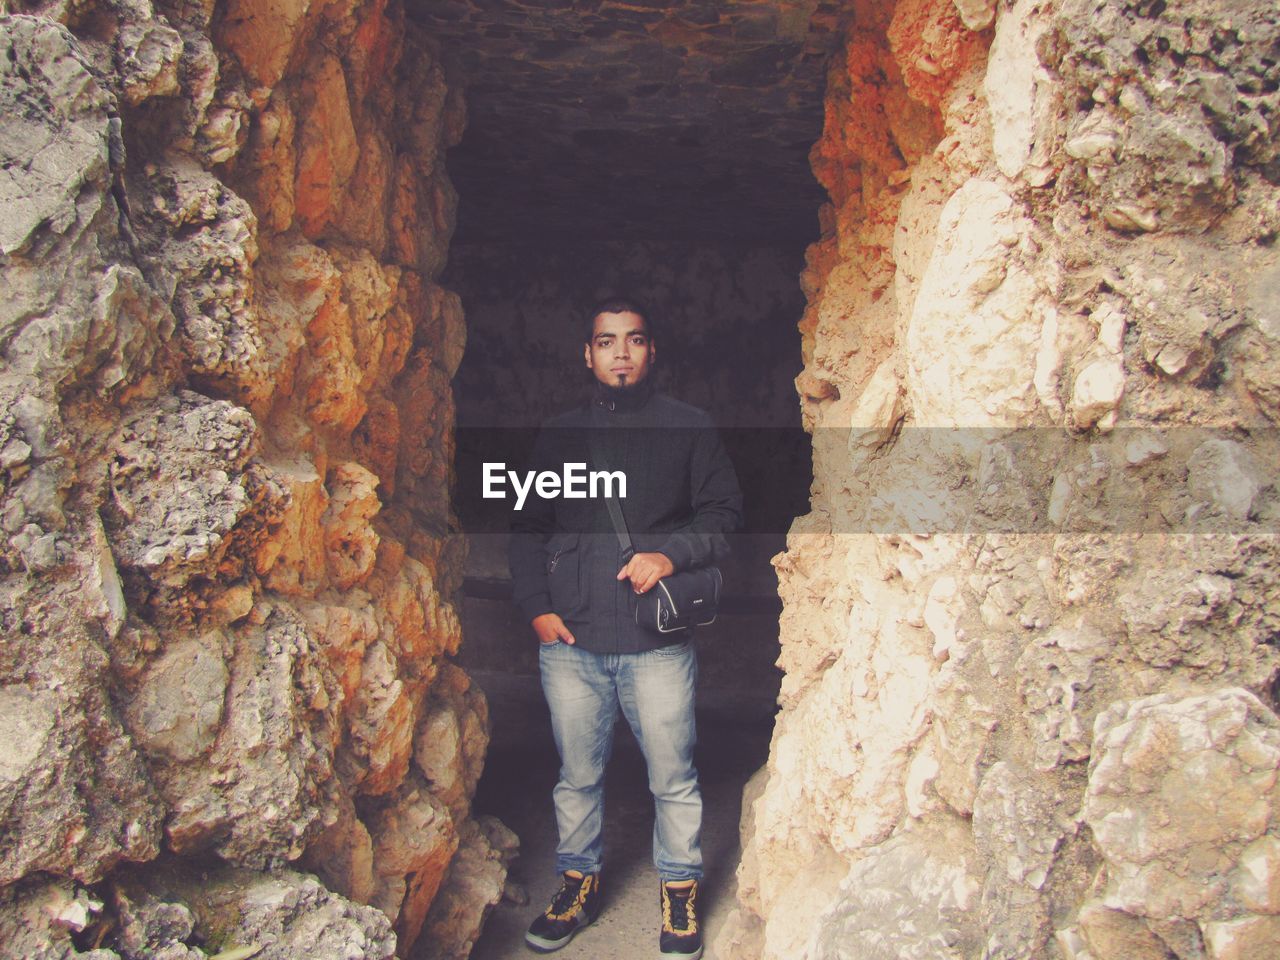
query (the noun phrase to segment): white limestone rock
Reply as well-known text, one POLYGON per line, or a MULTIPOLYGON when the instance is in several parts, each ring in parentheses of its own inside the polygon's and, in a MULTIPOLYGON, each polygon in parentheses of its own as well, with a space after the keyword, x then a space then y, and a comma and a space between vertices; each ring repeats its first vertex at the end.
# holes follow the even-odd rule
POLYGON ((187 877, 173 886, 197 917, 196 934, 227 949, 257 947, 253 960, 296 960, 301 956, 317 960, 390 960, 395 955, 396 937, 387 918, 374 907, 357 904, 331 892, 311 876, 284 869, 264 874, 224 867, 201 876, 187 877))
POLYGON ((1083 815, 1108 865, 1107 906, 1155 919, 1194 918, 1204 922, 1234 920, 1248 909, 1232 895, 1241 871, 1253 876, 1245 852, 1259 839, 1269 836, 1280 795, 1280 720, 1249 691, 1228 688, 1212 693, 1189 696, 1166 694, 1117 703, 1098 716, 1083 815))
POLYGON ((994 21, 997 5, 995 0, 954 0, 955 7, 960 15, 961 20, 968 29, 978 31, 986 29, 994 21))
MULTIPOLYGON (((984 78, 983 87, 991 117, 993 150, 997 166, 1003 175, 1012 179, 1022 175, 1038 187, 1048 179, 1048 144, 1036 142, 1052 135, 1048 123, 1050 115, 1046 101, 1053 81, 1038 59, 1037 45, 1047 26, 1045 20, 1037 16, 1035 0, 1020 0, 1000 11, 984 78)), ((996 4, 956 1, 967 26, 974 28, 965 14, 965 7, 986 8, 972 11, 974 22, 986 19, 985 28, 994 17, 996 4)))
POLYGON ((806 954, 820 960, 961 960, 981 951, 982 933, 975 909, 979 898, 979 883, 973 872, 973 852, 965 831, 955 822, 944 821, 932 829, 908 831, 871 850, 849 870, 836 899, 812 934, 806 954))
POLYGON ((213 745, 221 722, 229 675, 223 657, 223 638, 215 633, 196 639, 182 640, 170 647, 151 665, 136 696, 131 699, 126 710, 131 730, 143 748, 156 756, 180 762, 193 760, 213 745))
POLYGON ((81 204, 101 205, 110 176, 108 154, 110 94, 94 78, 90 67, 69 31, 47 20, 26 16, 4 16, 0 40, 0 77, 0 153, 6 161, 0 175, 0 255, 23 255, 40 230, 61 233, 86 216, 81 204))
POLYGON ((1098 708, 1096 685, 1108 685, 1106 658, 1113 644, 1098 630, 1082 620, 1074 624, 1063 623, 1028 645, 1017 664, 1021 693, 1027 709, 1027 720, 1034 732, 1035 767, 1041 771, 1051 770, 1060 765, 1087 759, 1090 754, 1093 721, 1098 708))
POLYGON ((986 772, 974 801, 973 832, 975 847, 989 856, 991 865, 984 882, 981 901, 985 922, 987 956, 1034 956, 1041 952, 1052 934, 1049 909, 1045 895, 1058 852, 1067 837, 1074 833, 1074 824, 1057 812, 1057 781, 999 761, 986 772))
POLYGON ((1041 330, 1033 309, 1037 293, 1033 276, 1021 265, 1015 249, 1032 228, 1008 193, 994 182, 973 178, 960 187, 946 203, 938 224, 936 244, 906 328, 907 392, 919 426, 985 427, 1018 424, 1036 408, 1033 378, 1041 330))
POLYGON ((41 878, 0 888, 0 955, 7 960, 120 960, 120 955, 108 948, 80 951, 72 937, 101 920, 103 903, 86 889, 68 881, 41 878))
POLYGON ((1262 486, 1257 465, 1247 449, 1235 441, 1222 438, 1212 438, 1199 445, 1188 460, 1187 487, 1191 496, 1228 520, 1237 524, 1246 522, 1252 518, 1262 486))
POLYGON ((1077 428, 1087 428, 1095 425, 1108 426, 1114 423, 1114 415, 1124 394, 1125 379, 1122 359, 1117 357, 1097 358, 1082 369, 1075 379, 1071 401, 1071 413, 1077 428))
MULTIPOLYGON (((231 864, 260 868, 271 862, 297 859, 335 805, 330 790, 339 735, 333 704, 340 702, 340 690, 318 654, 317 645, 298 616, 286 604, 277 602, 263 624, 246 623, 229 631, 225 650, 194 655, 208 664, 202 670, 209 697, 215 696, 223 675, 218 666, 224 656, 228 675, 220 721, 208 707, 144 683, 140 705, 129 714, 139 740, 153 749, 151 772, 170 810, 165 829, 169 848, 182 855, 212 850, 231 864), (149 729, 155 717, 168 722, 168 727, 149 729)), ((178 659, 193 655, 188 647, 179 647, 178 659)), ((172 666, 162 659, 157 668, 168 673, 172 666)))
POLYGON ((25 629, 5 638, 11 680, 0 687, 0 826, 6 841, 0 851, 0 887, 37 872, 94 883, 123 860, 145 860, 158 855, 163 808, 140 757, 120 723, 106 686, 108 658, 94 639, 101 627, 77 621, 73 597, 42 610, 27 590, 16 589, 11 577, 0 594, 0 608, 6 617, 25 616, 25 629))
POLYGON ((185 390, 178 395, 166 397, 127 420, 114 441, 114 456, 110 471, 112 508, 106 519, 117 560, 126 571, 144 574, 151 583, 172 589, 184 586, 193 576, 208 575, 227 559, 228 551, 249 552, 254 531, 286 504, 285 490, 255 457, 260 441, 259 427, 247 410, 185 390))

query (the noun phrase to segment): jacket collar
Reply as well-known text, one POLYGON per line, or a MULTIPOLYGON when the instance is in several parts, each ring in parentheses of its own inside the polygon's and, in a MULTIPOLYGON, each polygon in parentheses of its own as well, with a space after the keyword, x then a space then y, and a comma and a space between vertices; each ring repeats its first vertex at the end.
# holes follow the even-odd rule
POLYGON ((624 391, 612 390, 597 381, 591 398, 591 407, 606 413, 629 413, 638 411, 644 408, 654 392, 650 379, 646 378, 636 388, 624 391))

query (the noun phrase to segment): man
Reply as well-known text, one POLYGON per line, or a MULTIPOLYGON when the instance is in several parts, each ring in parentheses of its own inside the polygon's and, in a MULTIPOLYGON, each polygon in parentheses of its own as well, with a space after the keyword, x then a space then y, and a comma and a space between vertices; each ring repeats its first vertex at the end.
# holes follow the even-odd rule
POLYGON ((649 632, 635 622, 632 601, 671 573, 713 562, 725 551, 725 536, 741 524, 741 496, 734 470, 706 413, 653 391, 650 378, 657 353, 647 312, 633 300, 613 299, 599 304, 590 314, 583 359, 596 380, 588 404, 545 423, 534 450, 534 466, 559 471, 565 463, 590 463, 593 470, 620 471, 626 478, 626 496, 619 500, 636 552, 626 563, 604 499, 529 499, 513 521, 510 554, 514 598, 538 636, 541 675, 562 767, 553 795, 559 836, 557 867, 563 883, 548 908, 530 925, 525 942, 543 953, 562 947, 600 912, 604 770, 611 751, 614 719, 619 705, 642 749, 655 802, 653 857, 660 879, 660 956, 696 960, 703 950, 697 910, 698 882, 702 878, 700 790, 693 763, 696 660, 690 630, 665 636, 649 632))

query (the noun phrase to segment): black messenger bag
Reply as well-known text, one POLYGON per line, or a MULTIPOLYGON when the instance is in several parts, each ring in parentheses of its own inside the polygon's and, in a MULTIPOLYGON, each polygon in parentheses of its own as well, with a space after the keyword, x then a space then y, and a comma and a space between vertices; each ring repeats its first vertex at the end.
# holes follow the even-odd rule
POLYGON ((677 573, 662 579, 648 592, 635 598, 635 622, 648 629, 663 634, 712 623, 716 618, 723 577, 716 566, 707 566, 677 573))
MULTIPOLYGON (((668 634, 692 627, 709 625, 716 619, 723 580, 720 570, 714 566, 706 566, 676 573, 661 579, 646 593, 634 597, 635 622, 643 628, 659 634, 668 634)), ((610 495, 607 500, 610 517, 622 549, 624 563, 629 562, 635 551, 616 497, 610 495)))
MULTIPOLYGON (((720 570, 715 566, 705 566, 679 572, 661 579, 647 593, 633 597, 635 622, 642 627, 657 634, 670 634, 696 626, 710 625, 716 619, 723 580, 720 570)), ((610 518, 622 550, 624 565, 636 553, 616 495, 605 498, 610 518)), ((593 458, 608 469, 600 460, 599 452, 593 442, 593 458)))

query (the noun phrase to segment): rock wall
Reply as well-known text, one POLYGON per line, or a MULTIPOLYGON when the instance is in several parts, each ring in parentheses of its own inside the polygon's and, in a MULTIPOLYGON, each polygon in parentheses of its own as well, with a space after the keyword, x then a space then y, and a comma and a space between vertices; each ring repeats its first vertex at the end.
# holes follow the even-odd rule
POLYGON ((453 419, 450 385, 465 343, 459 299, 434 283, 446 256, 456 206, 442 154, 461 135, 465 112, 430 40, 405 22, 398 2, 281 4, 11 0, 0 5, 0 523, 0 613, 4 626, 0 721, 0 941, 13 956, 177 957, 256 943, 267 956, 386 956, 432 930, 427 956, 461 956, 501 887, 512 839, 497 823, 474 823, 468 812, 486 741, 486 702, 448 658, 460 643, 454 604, 465 546, 452 530, 445 490, 453 419), (454 887, 482 896, 468 911, 436 893, 454 887))
POLYGON ((811 513, 797 520, 781 556, 783 704, 767 765, 747 790, 738 909, 717 943, 719 956, 845 958, 1235 958, 1280 956, 1280 722, 1275 715, 1280 613, 1275 427, 1280 415, 1280 164, 1280 16, 1272 2, 904 0, 863 4, 829 82, 826 130, 811 159, 830 196, 823 241, 809 249, 799 392, 816 459, 811 513))

